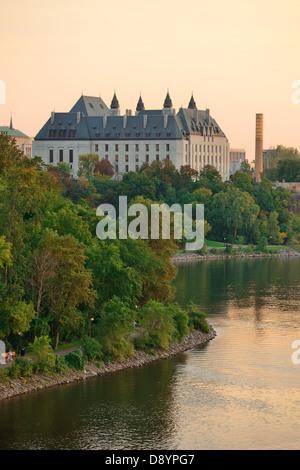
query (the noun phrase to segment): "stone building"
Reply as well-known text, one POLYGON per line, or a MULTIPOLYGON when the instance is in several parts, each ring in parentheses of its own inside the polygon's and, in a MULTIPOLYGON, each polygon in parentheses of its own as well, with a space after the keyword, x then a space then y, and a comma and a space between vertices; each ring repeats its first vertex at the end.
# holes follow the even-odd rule
POLYGON ((230 148, 230 153, 229 151, 230 157, 230 175, 232 175, 241 168, 241 163, 245 161, 246 159, 246 153, 245 149, 230 148))
POLYGON ((134 114, 131 110, 126 110, 125 114, 121 116, 119 103, 115 93, 109 109, 101 98, 85 96, 81 96, 69 112, 61 113, 52 112, 51 116, 35 137, 33 145, 33 155, 42 157, 45 163, 55 165, 59 162, 67 162, 70 166, 72 174, 75 178, 78 170, 78 157, 84 154, 93 153, 110 161, 115 168, 115 177, 120 178, 125 173, 131 171, 137 171, 144 162, 150 163, 155 160, 170 159, 178 170, 183 165, 189 165, 198 172, 207 164, 213 165, 221 174, 224 181, 229 179, 230 169, 228 139, 208 110, 198 110, 193 95, 187 108, 181 108, 176 114, 168 91, 162 109, 156 110, 147 110, 140 95, 134 114))
POLYGON ((33 139, 22 132, 18 130, 13 128, 12 119, 10 121, 10 126, 0 126, 0 134, 10 136, 14 138, 19 149, 22 150, 25 155, 30 158, 32 157, 32 143, 33 139))

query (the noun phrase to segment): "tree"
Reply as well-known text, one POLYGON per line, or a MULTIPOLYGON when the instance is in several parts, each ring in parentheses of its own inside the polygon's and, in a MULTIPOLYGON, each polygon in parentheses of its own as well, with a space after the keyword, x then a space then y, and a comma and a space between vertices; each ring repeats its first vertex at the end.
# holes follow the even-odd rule
POLYGON ((239 171, 249 174, 253 176, 254 172, 254 168, 251 167, 249 162, 247 161, 249 160, 244 160, 243 162, 242 160, 239 171))
POLYGON ((70 166, 68 163, 64 162, 58 162, 57 165, 57 171, 59 175, 62 179, 63 180, 67 178, 70 178, 70 173, 71 171, 70 166))
POLYGON ((55 276, 49 277, 47 285, 47 297, 49 304, 55 338, 54 348, 56 349, 58 345, 61 331, 67 332, 72 331, 79 327, 82 318, 80 310, 77 309, 81 304, 87 305, 92 309, 95 297, 95 293, 92 287, 91 273, 85 267, 86 258, 84 254, 84 246, 71 235, 59 236, 54 233, 50 233, 44 241, 44 245, 47 250, 50 250, 56 259, 57 264, 55 270, 55 276))
POLYGON ((264 170, 273 169, 271 168, 276 168, 278 164, 278 162, 285 160, 298 160, 300 159, 300 155, 299 151, 295 148, 289 147, 290 148, 286 147, 279 145, 275 148, 270 148, 267 152, 266 157, 264 160, 264 170))
POLYGON ((282 181, 284 180, 287 182, 300 182, 300 156, 298 160, 288 159, 283 160, 278 162, 277 175, 278 180, 282 181))
POLYGON ((241 190, 235 187, 229 187, 227 191, 223 191, 215 195, 213 203, 214 207, 214 228, 218 220, 219 232, 224 239, 224 228, 229 229, 229 234, 235 241, 238 233, 245 234, 252 229, 259 214, 260 209, 255 203, 254 198, 249 193, 241 191, 241 190))
POLYGON ((204 166, 200 173, 200 176, 197 183, 197 187, 204 187, 210 189, 212 192, 214 194, 222 190, 224 186, 224 183, 222 183, 222 179, 221 175, 215 167, 208 164, 204 166))
POLYGON ((83 176, 87 178, 89 178, 93 176, 96 163, 99 162, 99 156, 91 153, 91 154, 80 155, 78 159, 78 168, 79 166, 78 173, 78 177, 83 176))
POLYGON ((239 170, 233 175, 232 180, 234 183, 236 187, 244 191, 251 193, 253 188, 253 181, 252 174, 248 172, 246 172, 239 170))
POLYGON ((58 258, 51 250, 47 249, 37 249, 33 252, 32 259, 32 270, 31 277, 29 281, 32 288, 32 296, 36 303, 36 311, 38 316, 42 300, 46 294, 47 290, 47 282, 55 277, 58 264, 58 258))
POLYGON ((6 308, 8 312, 11 324, 11 329, 13 333, 20 335, 26 332, 30 329, 30 324, 33 319, 36 315, 34 308, 32 303, 27 304, 27 303, 23 301, 19 301, 15 302, 10 298, 7 303, 6 308))
POLYGON ((98 174, 105 175, 112 177, 114 174, 114 168, 112 164, 105 158, 103 158, 99 161, 96 161, 95 165, 94 166, 94 175, 98 174))
POLYGON ((132 330, 133 324, 135 317, 135 311, 129 308, 126 302, 121 301, 118 297, 114 296, 104 305, 98 325, 96 336, 100 343, 101 344, 103 353, 106 359, 123 359, 127 356, 133 354, 133 346, 129 339, 129 335, 132 330))
POLYGON ((139 312, 139 322, 145 332, 144 337, 149 346, 161 348, 167 350, 170 342, 176 332, 175 322, 174 317, 175 311, 172 306, 167 306, 162 303, 152 300, 150 300, 139 312))
POLYGON ((23 160, 25 158, 23 153, 16 144, 16 140, 10 136, 0 134, 0 174, 5 173, 8 168, 23 160))
POLYGON ((11 265, 12 261, 11 248, 12 245, 11 244, 6 242, 4 236, 1 236, 0 239, 0 269, 3 269, 5 265, 11 265))

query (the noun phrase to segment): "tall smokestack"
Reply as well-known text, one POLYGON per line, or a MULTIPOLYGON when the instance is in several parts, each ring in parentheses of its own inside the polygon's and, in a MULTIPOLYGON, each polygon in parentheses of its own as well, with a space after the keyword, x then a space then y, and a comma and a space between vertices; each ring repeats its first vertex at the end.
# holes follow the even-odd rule
POLYGON ((263 171, 263 114, 256 114, 256 137, 255 158, 255 178, 256 182, 260 183, 261 181, 261 174, 263 171))

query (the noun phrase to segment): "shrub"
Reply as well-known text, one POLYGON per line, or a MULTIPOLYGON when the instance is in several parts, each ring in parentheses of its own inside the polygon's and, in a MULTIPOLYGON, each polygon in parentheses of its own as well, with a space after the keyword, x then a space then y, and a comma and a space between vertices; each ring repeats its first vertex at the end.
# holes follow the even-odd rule
POLYGON ((100 344, 96 339, 87 337, 82 341, 83 351, 88 360, 102 359, 102 349, 100 344))
POLYGON ((35 337, 34 342, 30 346, 30 348, 34 357, 34 372, 50 373, 54 373, 55 361, 55 357, 50 343, 51 341, 48 336, 42 336, 40 337, 35 337))
POLYGON ((119 337, 117 342, 114 338, 108 337, 103 337, 103 353, 102 357, 104 361, 115 360, 123 360, 129 356, 133 356, 134 352, 134 346, 129 340, 124 337, 119 337))
POLYGON ((174 334, 176 334, 176 327, 174 317, 176 306, 172 305, 166 307, 163 303, 151 300, 140 310, 139 314, 141 318, 141 324, 147 333, 145 341, 149 347, 160 348, 167 350, 169 346, 169 342, 174 338, 174 334))
POLYGON ((209 250, 206 248, 204 247, 198 250, 197 251, 198 254, 202 256, 204 256, 208 254, 209 250))
POLYGON ((29 360, 22 358, 17 357, 12 364, 8 367, 7 372, 8 377, 11 379, 22 377, 30 377, 33 373, 33 363, 29 360))
POLYGON ((33 373, 33 364, 30 360, 18 357, 18 358, 15 359, 14 364, 18 365, 20 370, 20 376, 23 377, 28 377, 32 375, 33 373))
POLYGON ((55 372, 58 374, 62 375, 66 373, 68 369, 68 366, 66 362, 65 357, 59 356, 60 355, 55 355, 55 372))
POLYGON ((190 330, 189 325, 189 318, 187 313, 183 310, 182 310, 180 306, 176 304, 172 304, 174 305, 169 305, 168 308, 173 314, 174 323, 176 331, 173 335, 174 339, 180 339, 187 335, 188 334, 190 330))
POLYGON ((228 254, 232 254, 233 250, 233 249, 232 245, 227 244, 225 249, 225 253, 228 254))
POLYGON ((75 351, 68 353, 65 357, 65 361, 68 367, 77 370, 83 370, 86 363, 87 358, 86 357, 81 350, 75 350, 75 351))
POLYGON ((258 240, 258 242, 256 246, 256 251, 261 252, 266 252, 267 242, 267 238, 265 236, 261 236, 258 240))
POLYGON ((12 362, 14 363, 10 365, 7 370, 7 373, 10 379, 20 378, 20 368, 18 364, 15 363, 17 362, 12 362))
POLYGON ((189 323, 191 327, 197 330, 199 330, 203 332, 208 333, 210 332, 210 328, 208 323, 206 319, 206 315, 202 312, 199 309, 193 302, 190 302, 187 307, 187 313, 189 317, 189 323))

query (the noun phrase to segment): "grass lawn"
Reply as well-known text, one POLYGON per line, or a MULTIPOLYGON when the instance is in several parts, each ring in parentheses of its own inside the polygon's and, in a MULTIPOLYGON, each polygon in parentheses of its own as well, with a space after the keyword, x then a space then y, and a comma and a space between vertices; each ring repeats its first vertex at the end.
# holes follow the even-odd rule
POLYGON ((205 245, 209 247, 216 248, 221 248, 226 247, 226 244, 225 243, 213 241, 205 240, 205 245))

